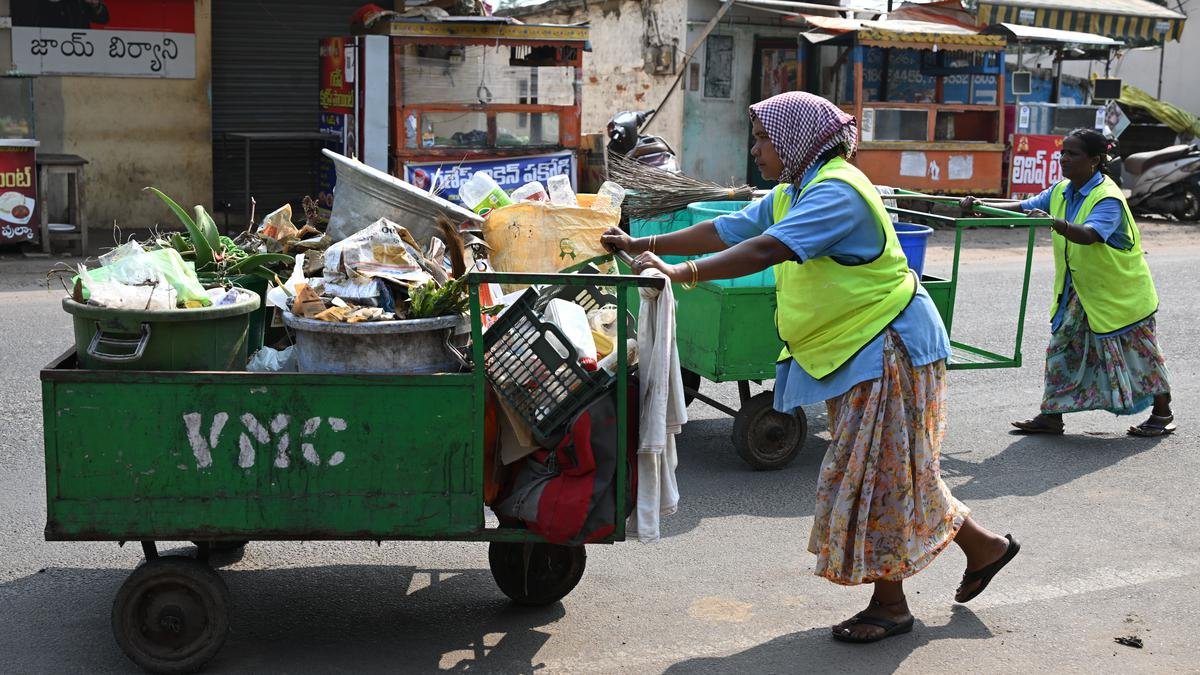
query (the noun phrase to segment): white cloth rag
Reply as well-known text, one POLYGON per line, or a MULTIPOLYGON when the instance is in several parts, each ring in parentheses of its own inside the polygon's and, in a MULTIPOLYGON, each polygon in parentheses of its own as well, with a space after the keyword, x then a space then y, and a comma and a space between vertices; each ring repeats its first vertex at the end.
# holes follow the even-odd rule
MULTIPOLYGON (((660 536, 660 517, 674 513, 678 509, 679 494, 675 476, 677 457, 675 437, 687 421, 686 405, 676 342, 675 304, 672 287, 668 279, 662 291, 652 288, 640 288, 640 307, 638 333, 640 415, 638 461, 638 490, 636 507, 627 524, 627 530, 644 543, 656 542, 660 536)), ((641 275, 666 278, 659 270, 646 270, 641 275)))

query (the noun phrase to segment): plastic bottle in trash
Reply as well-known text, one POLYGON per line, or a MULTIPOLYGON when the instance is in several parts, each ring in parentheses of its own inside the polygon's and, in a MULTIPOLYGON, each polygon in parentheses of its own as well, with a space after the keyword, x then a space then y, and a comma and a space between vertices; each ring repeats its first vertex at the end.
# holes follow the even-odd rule
POLYGON ((459 187, 459 196, 465 206, 478 214, 483 215, 490 211, 514 203, 487 172, 476 172, 459 187))
POLYGON ((548 192, 541 182, 535 181, 524 184, 512 193, 511 197, 514 202, 529 201, 545 202, 549 200, 548 192))
POLYGON ((594 204, 594 208, 605 208, 610 207, 619 209, 625 197, 626 192, 624 188, 618 184, 611 181, 605 181, 600 187, 597 193, 597 198, 594 204))
POLYGON ((578 204, 576 197, 571 185, 570 179, 567 175, 560 175, 551 176, 547 180, 547 187, 551 203, 563 206, 577 206, 578 204))

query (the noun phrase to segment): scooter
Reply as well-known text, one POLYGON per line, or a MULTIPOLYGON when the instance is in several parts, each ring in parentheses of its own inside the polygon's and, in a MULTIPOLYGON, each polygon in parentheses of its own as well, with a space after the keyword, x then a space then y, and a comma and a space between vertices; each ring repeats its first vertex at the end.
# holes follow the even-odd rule
MULTIPOLYGON (((1118 183, 1126 191, 1128 204, 1135 215, 1161 214, 1173 216, 1181 222, 1200 222, 1200 148, 1195 145, 1176 145, 1158 150, 1129 155, 1122 161, 1118 159, 1109 162, 1109 168, 1118 178, 1118 183), (1119 168, 1119 174, 1113 171, 1119 168)), ((1110 141, 1110 155, 1115 154, 1115 141, 1110 141)))
POLYGON ((660 137, 640 134, 640 129, 655 110, 646 111, 624 111, 616 113, 607 124, 608 150, 609 154, 618 154, 627 158, 674 173, 679 171, 677 156, 669 145, 660 137))

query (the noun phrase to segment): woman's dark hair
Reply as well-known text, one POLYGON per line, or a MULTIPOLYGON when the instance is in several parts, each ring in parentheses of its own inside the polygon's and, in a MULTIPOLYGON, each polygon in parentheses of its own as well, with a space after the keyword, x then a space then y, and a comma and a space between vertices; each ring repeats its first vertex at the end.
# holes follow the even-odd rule
POLYGON ((1104 135, 1092 129, 1078 128, 1069 133, 1067 137, 1074 137, 1082 143, 1088 156, 1100 160, 1098 170, 1104 175, 1111 177, 1107 168, 1108 158, 1107 152, 1108 148, 1108 142, 1104 135))

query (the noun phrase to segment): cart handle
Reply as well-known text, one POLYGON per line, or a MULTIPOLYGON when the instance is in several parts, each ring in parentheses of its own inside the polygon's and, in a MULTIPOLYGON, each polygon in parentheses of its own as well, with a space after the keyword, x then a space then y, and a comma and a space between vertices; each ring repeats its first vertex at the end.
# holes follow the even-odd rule
POLYGON ((113 363, 123 363, 137 361, 142 357, 150 339, 151 329, 149 323, 142 323, 140 327, 140 337, 135 339, 109 337, 105 336, 100 323, 96 321, 96 330, 87 350, 88 355, 98 360, 113 363), (132 349, 130 353, 118 354, 99 351, 102 346, 132 349))

